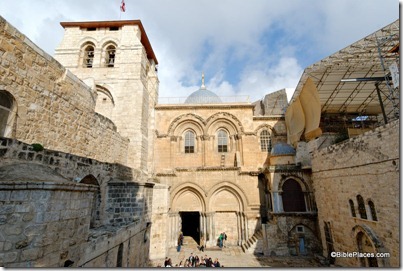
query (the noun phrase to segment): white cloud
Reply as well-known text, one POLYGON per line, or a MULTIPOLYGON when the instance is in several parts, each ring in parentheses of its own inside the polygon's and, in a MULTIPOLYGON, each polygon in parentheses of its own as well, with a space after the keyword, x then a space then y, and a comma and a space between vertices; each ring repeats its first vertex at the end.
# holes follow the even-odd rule
POLYGON ((34 1, 24 0, 2 0, 0 7, 0 14, 52 56, 55 48, 62 39, 63 31, 59 21, 119 20, 141 19, 159 62, 160 96, 187 96, 200 87, 201 71, 206 72, 206 87, 220 95, 249 95, 252 101, 260 98, 270 92, 285 88, 295 88, 302 72, 305 67, 345 47, 395 20, 399 17, 399 3, 395 1, 373 0, 341 0, 337 1, 305 0, 282 1, 278 0, 255 0, 251 1, 237 0, 149 0, 145 1, 125 0, 127 12, 120 14, 119 7, 121 0, 73 0, 65 1, 43 0, 34 1), (238 74, 237 80, 232 80, 227 74, 238 74), (236 72, 227 72, 235 67, 236 72))

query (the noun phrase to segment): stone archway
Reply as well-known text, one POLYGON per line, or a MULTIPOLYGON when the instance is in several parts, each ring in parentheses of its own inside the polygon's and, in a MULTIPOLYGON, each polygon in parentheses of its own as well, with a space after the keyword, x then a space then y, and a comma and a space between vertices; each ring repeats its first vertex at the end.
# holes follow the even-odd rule
MULTIPOLYGON (((359 253, 373 253, 374 255, 377 253, 386 253, 388 252, 379 238, 371 228, 366 225, 356 225, 353 229, 353 236, 355 236, 356 245, 359 253)), ((389 267, 390 265, 388 258, 364 257, 359 257, 360 265, 363 267, 389 267)))
POLYGON ((170 229, 171 235, 170 239, 172 245, 176 245, 177 239, 181 230, 185 236, 193 238, 196 243, 199 243, 201 236, 205 234, 203 228, 205 213, 205 205, 203 197, 197 187, 189 186, 182 187, 173 194, 172 207, 170 214, 170 229))
POLYGON ((211 235, 210 242, 212 245, 216 245, 220 233, 225 232, 227 236, 227 241, 225 242, 229 245, 237 245, 241 243, 241 240, 245 240, 245 217, 243 213, 243 205, 241 199, 237 193, 226 187, 223 187, 211 196, 210 205, 211 210, 214 215, 214 218, 212 222, 212 226, 213 230, 211 235))
POLYGON ((89 174, 82 178, 79 183, 97 186, 97 190, 94 194, 93 204, 91 209, 91 213, 90 228, 96 228, 100 226, 101 226, 101 202, 102 202, 100 185, 97 179, 91 174, 89 174))

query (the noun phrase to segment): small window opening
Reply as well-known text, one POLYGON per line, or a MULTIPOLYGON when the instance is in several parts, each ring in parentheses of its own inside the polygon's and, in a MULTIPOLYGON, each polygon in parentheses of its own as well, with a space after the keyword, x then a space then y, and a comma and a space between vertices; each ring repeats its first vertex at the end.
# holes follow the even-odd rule
POLYGON ((368 201, 368 203, 370 210, 372 218, 373 221, 377 221, 377 217, 374 203, 372 201, 368 201))
POLYGON ((218 152, 226 152, 228 151, 228 147, 227 145, 228 143, 228 139, 227 134, 224 130, 220 130, 218 133, 218 152))
POLYGON ((270 135, 268 131, 267 130, 263 130, 260 134, 261 151, 270 152, 271 152, 272 147, 270 135))
POLYGON ((194 133, 190 131, 187 131, 185 134, 185 153, 194 153, 194 144, 195 146, 194 137, 194 133))
POLYGON ((297 225, 296 230, 298 233, 303 233, 304 231, 304 227, 302 226, 298 226, 297 225))
POLYGON ((360 216, 363 219, 367 219, 367 215, 364 202, 363 197, 361 195, 357 195, 358 208, 360 216))
POLYGON ((84 57, 84 66, 88 68, 92 68, 93 64, 94 54, 94 47, 90 45, 85 48, 84 57))
POLYGON ((96 31, 96 28, 92 27, 90 28, 85 29, 88 31, 96 31))
POLYGON ((118 31, 119 29, 119 27, 111 27, 110 26, 109 31, 118 31))
POLYGON ((350 199, 349 202, 351 213, 352 216, 355 217, 356 217, 355 207, 354 204, 353 200, 350 199))
POLYGON ((106 66, 109 67, 114 67, 115 60, 115 56, 116 50, 114 46, 112 45, 111 45, 107 47, 106 52, 106 66))

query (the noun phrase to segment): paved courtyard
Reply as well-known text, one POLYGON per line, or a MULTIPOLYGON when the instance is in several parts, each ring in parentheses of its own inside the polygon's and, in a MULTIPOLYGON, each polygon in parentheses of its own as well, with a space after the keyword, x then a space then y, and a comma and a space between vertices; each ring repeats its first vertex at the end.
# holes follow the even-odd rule
MULTIPOLYGON (((173 266, 174 267, 181 262, 184 263, 191 253, 199 257, 207 255, 207 257, 211 257, 213 259, 218 258, 221 265, 225 267, 235 268, 236 267, 283 267, 281 268, 288 267, 304 268, 313 267, 323 267, 317 260, 312 257, 305 256, 297 257, 273 257, 244 253, 241 248, 236 246, 232 247, 226 247, 221 250, 217 247, 208 248, 203 252, 199 251, 195 243, 189 243, 185 242, 180 252, 176 252, 176 248, 170 248, 168 252, 168 258, 171 258, 173 266)), ((152 266, 156 267, 159 265, 163 267, 165 258, 159 260, 153 261, 152 266)))

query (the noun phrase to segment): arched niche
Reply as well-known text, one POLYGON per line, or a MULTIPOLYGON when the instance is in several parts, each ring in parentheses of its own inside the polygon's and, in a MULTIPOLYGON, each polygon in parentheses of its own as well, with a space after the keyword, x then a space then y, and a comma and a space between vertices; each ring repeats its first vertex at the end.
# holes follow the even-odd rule
POLYGON ((184 185, 172 191, 172 199, 171 208, 173 212, 184 212, 182 211, 191 212, 205 212, 205 201, 203 198, 202 191, 198 188, 193 185, 192 186, 188 185, 184 185))

